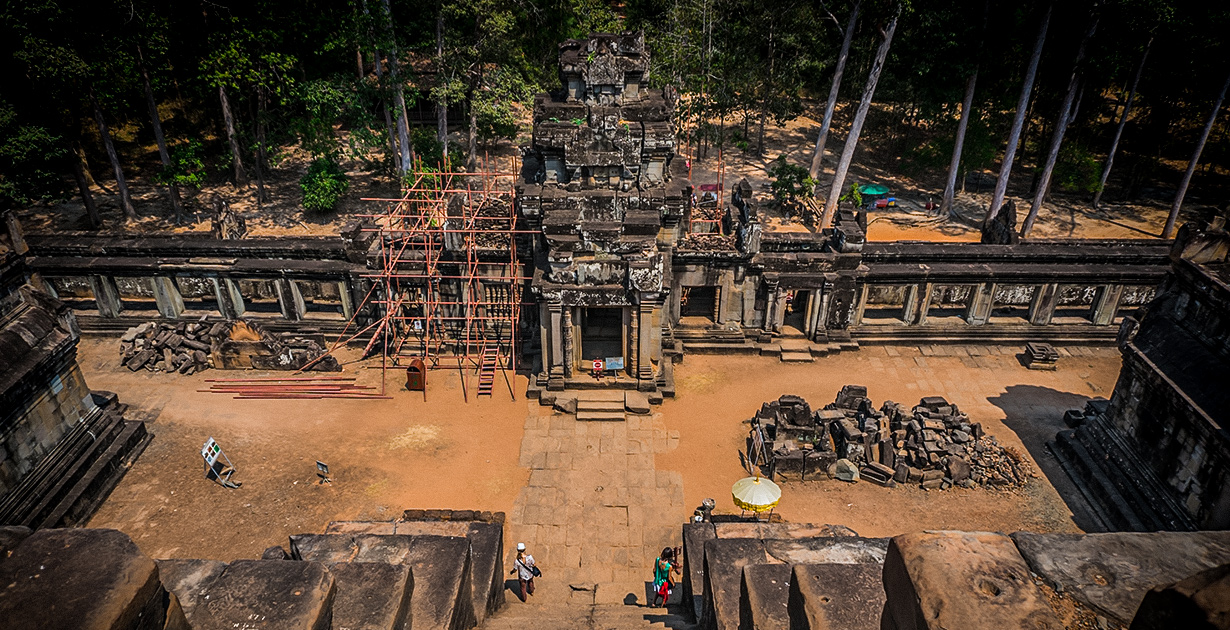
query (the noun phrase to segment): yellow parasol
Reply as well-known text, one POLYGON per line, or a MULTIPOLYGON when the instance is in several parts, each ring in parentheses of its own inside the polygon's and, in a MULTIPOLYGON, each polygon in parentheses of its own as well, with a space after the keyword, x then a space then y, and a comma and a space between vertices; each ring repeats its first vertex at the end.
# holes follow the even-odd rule
POLYGON ((732 497, 735 505, 744 510, 755 512, 769 511, 777 505, 781 496, 781 489, 774 482, 757 476, 745 478, 738 481, 732 486, 732 497))

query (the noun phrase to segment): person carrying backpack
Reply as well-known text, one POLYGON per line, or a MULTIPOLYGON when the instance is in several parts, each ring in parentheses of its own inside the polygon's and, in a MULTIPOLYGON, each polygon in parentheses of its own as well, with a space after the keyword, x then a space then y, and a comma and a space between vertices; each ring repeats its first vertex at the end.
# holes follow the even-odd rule
POLYGON ((673 589, 674 583, 671 579, 671 573, 681 573, 675 561, 675 553, 673 548, 664 548, 660 556, 655 560, 653 585, 654 591, 653 606, 658 606, 658 597, 662 599, 662 606, 666 606, 673 589))
POLYGON ((517 573, 520 585, 520 592, 519 596, 521 601, 525 602, 528 596, 533 595, 534 591, 534 578, 541 576, 541 572, 538 568, 532 555, 526 553, 526 545, 518 542, 516 546, 517 554, 514 564, 514 569, 509 573, 517 573))

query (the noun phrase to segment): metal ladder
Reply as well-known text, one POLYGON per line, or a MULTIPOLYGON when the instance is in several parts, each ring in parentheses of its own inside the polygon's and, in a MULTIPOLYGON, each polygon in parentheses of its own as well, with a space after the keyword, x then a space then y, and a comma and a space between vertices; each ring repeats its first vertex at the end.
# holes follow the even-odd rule
POLYGON ((491 396, 494 383, 496 369, 498 365, 498 346, 485 346, 482 352, 482 360, 480 370, 477 396, 491 396))

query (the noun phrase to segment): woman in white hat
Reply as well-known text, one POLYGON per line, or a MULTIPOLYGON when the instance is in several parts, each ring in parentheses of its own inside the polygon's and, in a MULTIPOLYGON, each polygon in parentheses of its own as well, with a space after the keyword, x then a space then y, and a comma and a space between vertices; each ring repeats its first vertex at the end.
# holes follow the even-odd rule
POLYGON ((541 575, 540 571, 536 566, 535 560, 532 555, 526 553, 526 544, 518 542, 516 546, 517 552, 516 558, 514 562, 514 569, 509 573, 517 573, 520 585, 520 598, 522 602, 526 601, 528 595, 533 595, 534 591, 534 578, 541 575))

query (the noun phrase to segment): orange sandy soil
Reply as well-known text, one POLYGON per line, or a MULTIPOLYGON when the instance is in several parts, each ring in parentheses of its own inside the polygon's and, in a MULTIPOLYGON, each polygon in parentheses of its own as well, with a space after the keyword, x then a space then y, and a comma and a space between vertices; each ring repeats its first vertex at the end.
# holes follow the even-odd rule
POLYGON ((746 474, 736 453, 744 448, 748 425, 742 424, 764 403, 787 393, 803 396, 815 409, 833 401, 842 384, 864 384, 877 408, 888 398, 912 406, 923 396, 943 395, 1004 444, 1014 446, 1042 466, 1042 472, 1022 489, 1009 491, 953 488, 945 491, 925 491, 915 487, 884 488, 865 482, 851 484, 834 480, 785 482, 778 512, 786 521, 843 524, 866 536, 887 536, 928 529, 1059 532, 1081 531, 1054 485, 1076 492, 1042 444, 1062 428, 1063 411, 1080 407, 1091 397, 1111 395, 1121 362, 1114 348, 1071 349, 1056 372, 1031 371, 1021 366, 1015 354, 1020 348, 973 347, 978 356, 923 356, 916 347, 870 346, 804 364, 783 364, 767 357, 688 356, 676 369, 678 396, 661 407, 668 428, 680 433, 679 448, 657 458, 658 469, 676 469, 682 473, 686 504, 696 506, 706 497, 715 498, 719 511, 736 511, 730 496, 730 484, 746 474))
MULTIPOLYGON (((284 544, 290 534, 321 531, 332 520, 397 518, 405 508, 449 508, 512 511, 514 501, 528 480, 529 470, 518 465, 526 415, 550 413, 524 398, 525 377, 514 378, 515 402, 500 379, 494 397, 463 402, 456 371, 431 371, 427 396, 403 391, 400 377, 388 379, 393 400, 237 401, 227 395, 196 392, 209 386, 205 379, 252 377, 263 373, 213 370, 190 376, 130 372, 119 364, 115 339, 85 338, 80 345, 80 363, 92 388, 118 392, 133 418, 149 420, 154 440, 88 525, 125 530, 150 556, 231 559, 258 556, 267 546, 284 544), (229 490, 204 479, 199 449, 210 435, 218 440, 237 468, 241 489, 229 490), (315 460, 330 464, 333 484, 317 484, 315 460)), ((1062 412, 1094 396, 1109 396, 1120 364, 1114 349, 1065 349, 1058 372, 1033 372, 1021 367, 1009 348, 971 348, 961 357, 924 356, 917 347, 869 347, 802 365, 787 365, 767 357, 690 357, 677 367, 678 395, 659 409, 668 430, 679 434, 678 449, 656 456, 655 468, 681 472, 686 502, 677 514, 657 514, 682 524, 704 497, 716 497, 720 511, 731 511, 730 483, 745 475, 739 458, 747 428, 743 423, 763 402, 787 393, 802 395, 817 408, 832 400, 843 383, 866 383, 877 406, 887 397, 910 404, 923 395, 943 394, 1003 442, 1017 446, 1041 464, 1045 474, 1017 492, 954 489, 942 492, 827 481, 785 484, 779 514, 790 521, 844 524, 869 537, 925 529, 1080 531, 1070 511, 1052 485, 1068 484, 1040 445, 1060 428, 1062 412)), ((378 384, 380 371, 349 364, 344 374, 357 375, 361 384, 378 384)))
MULTIPOLYGON (((270 545, 285 545, 290 534, 320 532, 332 520, 393 520, 409 507, 446 507, 509 512, 529 472, 517 465, 526 408, 524 377, 514 379, 515 403, 500 378, 493 397, 474 400, 475 379, 469 380, 471 403, 463 404, 457 372, 431 372, 426 403, 421 392, 405 392, 404 379, 390 370, 388 384, 393 400, 333 400, 236 401, 230 395, 196 392, 209 387, 206 379, 261 377, 269 373, 213 370, 190 376, 131 372, 119 365, 115 339, 87 338, 80 345, 80 361, 91 388, 114 391, 134 409, 129 416, 158 418, 148 426, 155 438, 88 525, 126 531, 150 557, 202 558, 224 560, 258 557, 270 545), (238 470, 234 478, 244 485, 230 491, 204 478, 200 450, 207 437, 215 437, 238 470), (318 484, 315 461, 327 462, 334 483, 318 484)), ((358 376, 358 384, 379 385, 381 371, 351 365, 341 374, 358 376)))

